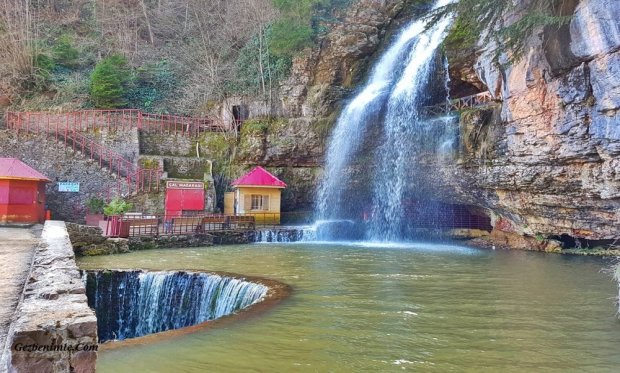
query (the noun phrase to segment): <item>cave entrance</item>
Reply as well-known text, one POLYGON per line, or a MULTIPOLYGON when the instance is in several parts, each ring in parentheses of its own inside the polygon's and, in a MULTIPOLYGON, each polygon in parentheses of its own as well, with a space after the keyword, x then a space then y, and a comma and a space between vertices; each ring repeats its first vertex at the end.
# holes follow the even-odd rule
POLYGON ((248 119, 248 110, 246 106, 244 105, 233 105, 232 107, 233 125, 236 130, 239 131, 243 122, 244 121, 248 119))
POLYGON ((409 226, 414 229, 422 228, 427 229, 476 229, 490 232, 492 230, 491 219, 484 210, 478 207, 469 205, 452 204, 431 200, 410 200, 403 203, 405 210, 405 215, 409 226))

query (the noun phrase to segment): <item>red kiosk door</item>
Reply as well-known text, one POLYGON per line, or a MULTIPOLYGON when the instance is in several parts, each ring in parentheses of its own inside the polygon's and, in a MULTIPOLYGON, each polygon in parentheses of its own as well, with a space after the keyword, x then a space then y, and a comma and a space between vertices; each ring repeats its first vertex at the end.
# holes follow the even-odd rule
POLYGON ((167 216, 181 216, 184 211, 204 211, 205 205, 205 191, 203 182, 192 182, 168 181, 167 183, 165 203, 165 212, 167 216))

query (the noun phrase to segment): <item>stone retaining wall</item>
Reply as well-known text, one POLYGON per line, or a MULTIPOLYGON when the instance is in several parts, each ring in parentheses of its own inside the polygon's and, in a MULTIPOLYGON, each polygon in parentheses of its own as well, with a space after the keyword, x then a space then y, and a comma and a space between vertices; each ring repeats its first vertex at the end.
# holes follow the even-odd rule
POLYGON ((121 253, 125 253, 130 251, 127 240, 118 238, 107 238, 103 236, 102 229, 98 227, 86 226, 73 223, 66 223, 68 234, 74 251, 76 255, 88 256, 114 254, 121 253))
POLYGON ((100 168, 98 163, 82 156, 54 140, 34 135, 26 134, 18 135, 11 131, 5 130, 0 130, 0 157, 16 157, 38 170, 53 181, 46 185, 47 207, 54 212, 52 218, 59 220, 81 221, 86 213, 84 205, 87 200, 92 197, 105 196, 107 192, 114 189, 117 185, 117 179, 110 173, 100 168), (57 183, 62 181, 80 182, 80 193, 59 192, 57 183))
POLYGON ((10 346, 7 368, 9 372, 23 373, 38 372, 94 372, 97 355, 97 351, 71 351, 70 349, 89 347, 97 349, 97 321, 94 311, 88 307, 85 286, 77 266, 65 223, 60 221, 47 221, 43 230, 40 243, 35 250, 32 267, 13 321, 10 327, 7 346, 10 346), (22 351, 24 345, 32 349, 33 345, 42 346, 57 346, 53 349, 65 349, 58 351, 22 351))
POLYGON ((151 237, 147 236, 143 237, 132 237, 128 239, 118 238, 107 238, 102 236, 102 232, 100 228, 87 226, 71 223, 66 223, 67 229, 73 249, 76 255, 89 256, 116 254, 142 250, 165 248, 174 248, 197 247, 211 246, 215 244, 247 244, 255 241, 256 231, 251 230, 237 231, 232 230, 226 231, 216 231, 203 234, 189 235, 178 235, 151 237))

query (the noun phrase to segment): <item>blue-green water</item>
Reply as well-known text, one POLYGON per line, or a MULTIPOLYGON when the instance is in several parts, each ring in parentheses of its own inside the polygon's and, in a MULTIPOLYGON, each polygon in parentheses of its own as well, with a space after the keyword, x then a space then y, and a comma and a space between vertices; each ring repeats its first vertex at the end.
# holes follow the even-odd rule
POLYGON ((433 371, 515 371, 581 371, 614 372, 620 370, 620 323, 615 316, 614 297, 618 293, 610 275, 600 271, 611 264, 601 259, 522 252, 487 251, 455 246, 420 244, 393 247, 350 245, 257 244, 252 245, 144 251, 128 254, 80 259, 82 268, 198 269, 233 272, 276 279, 293 286, 293 296, 266 313, 217 328, 145 345, 125 347, 99 353, 98 372, 266 372, 433 371))

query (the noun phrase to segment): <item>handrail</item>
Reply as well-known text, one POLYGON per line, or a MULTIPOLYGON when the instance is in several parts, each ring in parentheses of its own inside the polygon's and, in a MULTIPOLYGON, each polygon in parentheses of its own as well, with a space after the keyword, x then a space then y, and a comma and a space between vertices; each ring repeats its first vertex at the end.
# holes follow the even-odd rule
POLYGON ((34 121, 39 125, 48 129, 58 127, 62 124, 69 129, 76 129, 80 131, 85 131, 104 128, 111 129, 120 129, 137 128, 151 132, 170 133, 175 133, 187 136, 196 137, 202 132, 225 132, 229 129, 218 119, 206 117, 190 117, 166 114, 160 114, 144 113, 137 109, 91 110, 71 111, 69 112, 53 112, 49 111, 31 112, 6 112, 6 123, 20 130, 24 127, 26 131, 32 126, 34 121))
POLYGON ((456 111, 483 106, 495 102, 501 102, 493 97, 490 92, 486 91, 477 94, 454 99, 448 101, 440 104, 423 107, 421 110, 421 114, 425 116, 437 116, 455 111, 456 111))
MULTIPOLYGON (((96 142, 80 133, 82 122, 72 122, 81 124, 78 126, 70 126, 68 118, 61 124, 57 122, 53 123, 49 121, 49 116, 47 121, 31 121, 28 114, 24 123, 19 113, 7 112, 6 117, 7 128, 16 131, 17 135, 21 131, 39 135, 43 133, 61 143, 66 147, 81 151, 84 155, 88 154, 89 159, 98 161, 100 167, 107 166, 110 172, 117 174, 126 185, 126 193, 155 191, 159 191, 159 180, 163 172, 160 168, 156 169, 147 169, 138 167, 115 151, 96 142)), ((118 194, 123 194, 123 187, 117 184, 118 194)))
POLYGON ((129 213, 123 216, 118 215, 108 216, 107 228, 103 232, 108 236, 122 236, 122 224, 126 223, 126 236, 154 236, 177 235, 191 235, 230 230, 242 231, 280 227, 281 220, 290 220, 291 216, 299 217, 308 213, 272 212, 239 213, 235 214, 208 213, 202 211, 191 214, 179 211, 169 212, 165 214, 129 213))

